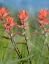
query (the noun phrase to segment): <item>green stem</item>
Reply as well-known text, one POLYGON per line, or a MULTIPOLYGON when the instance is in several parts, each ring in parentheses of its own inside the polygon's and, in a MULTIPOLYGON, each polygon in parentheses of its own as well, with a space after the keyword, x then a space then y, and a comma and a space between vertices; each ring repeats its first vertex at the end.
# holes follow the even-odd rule
POLYGON ((43 45, 47 45, 48 49, 49 52, 49 47, 47 41, 48 34, 46 33, 46 29, 47 28, 43 27, 44 35, 44 40, 43 45))
MULTIPOLYGON (((29 48, 27 42, 26 34, 24 33, 24 37, 26 42, 26 44, 28 55, 27 55, 28 57, 30 53, 29 52, 29 48)), ((31 61, 29 57, 29 63, 31 64, 31 61)), ((26 31, 24 27, 23 30, 24 28, 24 32, 26 31)))
POLYGON ((48 34, 46 32, 44 35, 45 39, 44 37, 45 42, 44 40, 44 45, 47 45, 48 49, 49 52, 49 47, 47 41, 48 34))
MULTIPOLYGON (((22 55, 19 50, 18 47, 16 47, 14 46, 14 49, 18 55, 20 59, 22 58, 22 55)), ((12 37, 10 33, 9 32, 10 39, 13 45, 16 45, 15 44, 14 39, 12 37)), ((24 64, 22 61, 21 61, 22 63, 23 64, 24 64)))

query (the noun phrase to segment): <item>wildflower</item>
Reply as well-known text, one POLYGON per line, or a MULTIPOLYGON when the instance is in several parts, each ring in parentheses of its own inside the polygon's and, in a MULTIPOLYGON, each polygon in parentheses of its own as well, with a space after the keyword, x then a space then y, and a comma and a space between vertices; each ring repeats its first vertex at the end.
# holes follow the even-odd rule
POLYGON ((6 18, 6 23, 4 24, 3 25, 7 32, 11 32, 12 28, 17 24, 14 22, 14 18, 9 16, 10 17, 6 18))
POLYGON ((38 22, 42 25, 48 25, 49 23, 47 18, 49 13, 48 12, 47 10, 41 10, 39 13, 38 20, 37 18, 38 22))
POLYGON ((24 23, 28 18, 28 16, 27 11, 23 10, 22 10, 19 15, 18 15, 20 19, 22 24, 24 24, 24 23))
POLYGON ((46 18, 48 15, 49 14, 47 10, 40 10, 38 18, 39 17, 41 19, 46 18))
POLYGON ((0 9, 0 20, 2 20, 3 22, 4 18, 11 12, 7 12, 7 10, 3 7, 1 8, 0 9))

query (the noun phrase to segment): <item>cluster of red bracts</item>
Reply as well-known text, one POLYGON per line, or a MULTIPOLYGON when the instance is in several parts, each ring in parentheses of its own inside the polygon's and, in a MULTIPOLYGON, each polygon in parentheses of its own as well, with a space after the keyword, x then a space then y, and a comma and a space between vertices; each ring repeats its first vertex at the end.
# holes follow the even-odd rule
POLYGON ((16 25, 20 28, 24 28, 27 29, 29 25, 30 24, 26 23, 26 21, 28 18, 28 16, 27 11, 23 10, 19 13, 18 17, 20 18, 20 21, 22 25, 20 26, 21 25, 16 25))
MULTIPOLYGON (((19 28, 23 28, 27 29, 29 25, 30 24, 26 23, 27 18, 28 20, 28 15, 26 11, 24 10, 21 11, 18 16, 20 19, 20 23, 21 21, 22 25, 19 25, 15 22, 13 17, 9 16, 7 16, 11 13, 9 12, 3 7, 4 8, 0 8, 0 19, 2 22, 2 24, 5 29, 8 33, 11 33, 13 28, 15 25, 19 28), (4 18, 6 21, 4 23, 4 18)), ((13 34, 12 36, 13 38, 16 34, 20 34, 20 32, 17 32, 13 34)), ((9 39, 9 37, 3 36, 1 37, 8 39, 9 39)))
POLYGON ((20 18, 20 23, 21 21, 22 25, 19 25, 15 22, 13 17, 9 16, 7 16, 11 13, 9 12, 3 7, 1 8, 0 9, 0 19, 2 22, 3 27, 5 28, 8 33, 12 31, 12 29, 15 25, 19 28, 23 28, 23 26, 26 30, 27 29, 29 25, 30 24, 26 23, 26 21, 28 18, 28 16, 27 11, 23 10, 19 13, 18 17, 20 18), (4 20, 5 18, 6 22, 4 22, 4 20))
MULTIPOLYGON (((40 10, 38 17, 38 19, 37 19, 40 25, 40 28, 46 28, 46 27, 49 23, 48 17, 49 13, 48 11, 44 9, 45 10, 40 10)), ((43 34, 43 30, 42 33, 40 32, 33 32, 33 34, 39 34, 43 34)), ((49 32, 49 29, 45 31, 45 32, 49 32)))
POLYGON ((44 25, 45 26, 49 24, 48 18, 49 12, 46 10, 40 10, 38 18, 38 22, 39 22, 41 26, 40 27, 41 29, 44 25))
MULTIPOLYGON (((18 14, 18 16, 20 18, 20 21, 22 25, 19 25, 14 21, 14 18, 10 16, 7 16, 8 15, 10 14, 10 12, 8 12, 4 7, 0 8, 0 19, 2 22, 3 27, 6 29, 7 32, 11 32, 14 26, 16 25, 18 28, 24 28, 27 29, 29 25, 29 24, 25 22, 28 20, 28 14, 27 14, 27 11, 24 10, 20 11, 20 13, 18 14), (4 19, 6 19, 6 22, 4 22, 4 19), (6 17, 7 16, 7 17, 6 17)), ((49 21, 48 21, 48 15, 49 15, 49 12, 47 10, 40 10, 40 12, 39 12, 38 21, 40 23, 40 28, 42 28, 44 26, 49 24, 49 21)))
POLYGON ((4 24, 3 25, 7 32, 11 32, 13 27, 17 24, 14 22, 14 18, 9 16, 9 17, 6 18, 6 23, 4 24))
POLYGON ((9 12, 3 7, 1 8, 0 9, 0 20, 2 20, 3 21, 5 17, 9 14, 11 13, 9 12))
POLYGON ((23 10, 24 11, 21 11, 19 15, 18 15, 20 19, 22 24, 24 24, 28 18, 28 16, 27 11, 23 10))

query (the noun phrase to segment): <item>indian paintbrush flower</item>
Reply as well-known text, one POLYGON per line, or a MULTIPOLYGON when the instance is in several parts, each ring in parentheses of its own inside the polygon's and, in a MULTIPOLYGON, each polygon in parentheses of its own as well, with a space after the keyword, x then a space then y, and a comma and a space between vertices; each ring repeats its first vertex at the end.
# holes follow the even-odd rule
POLYGON ((3 21, 5 17, 9 14, 11 13, 7 11, 6 8, 2 7, 1 9, 0 7, 0 20, 2 20, 3 21))
POLYGON ((3 25, 7 32, 11 32, 13 27, 17 24, 14 22, 14 18, 9 16, 9 17, 6 18, 6 23, 4 24, 3 25))
POLYGON ((49 24, 47 17, 48 17, 49 12, 46 10, 40 10, 39 14, 38 19, 37 19, 39 23, 40 23, 42 27, 49 24))
POLYGON ((20 15, 18 15, 22 24, 24 24, 28 18, 28 16, 27 11, 23 10, 18 14, 20 15))
POLYGON ((27 29, 29 25, 30 24, 26 23, 27 18, 28 20, 28 15, 27 11, 23 10, 19 13, 18 17, 19 16, 21 24, 22 23, 21 27, 20 25, 16 25, 19 27, 17 28, 23 28, 27 29))

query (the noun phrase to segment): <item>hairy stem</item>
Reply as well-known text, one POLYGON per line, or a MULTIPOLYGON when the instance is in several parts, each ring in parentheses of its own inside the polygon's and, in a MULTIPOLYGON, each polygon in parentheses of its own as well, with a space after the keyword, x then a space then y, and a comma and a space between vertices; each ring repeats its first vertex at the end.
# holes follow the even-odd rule
POLYGON ((49 47, 47 41, 48 34, 46 33, 46 29, 47 28, 43 27, 44 35, 44 43, 43 44, 47 45, 48 49, 49 52, 49 47))
MULTIPOLYGON (((22 55, 19 50, 18 47, 16 47, 14 46, 14 49, 18 55, 21 60, 22 56, 22 55)), ((9 32, 10 39, 13 45, 16 45, 15 44, 15 42, 13 38, 9 32)), ((23 64, 22 60, 21 63, 23 64)))
MULTIPOLYGON (((30 53, 29 52, 29 48, 27 42, 26 34, 24 33, 24 39, 25 37, 26 44, 28 55, 27 55, 28 57, 30 53)), ((31 61, 29 57, 29 63, 31 64, 31 61)), ((24 29, 23 27, 24 31, 25 32, 25 28, 24 29)))
POLYGON ((44 33, 44 40, 45 40, 44 44, 47 45, 48 49, 49 52, 49 47, 47 41, 47 36, 49 35, 46 36, 47 33, 44 33))

